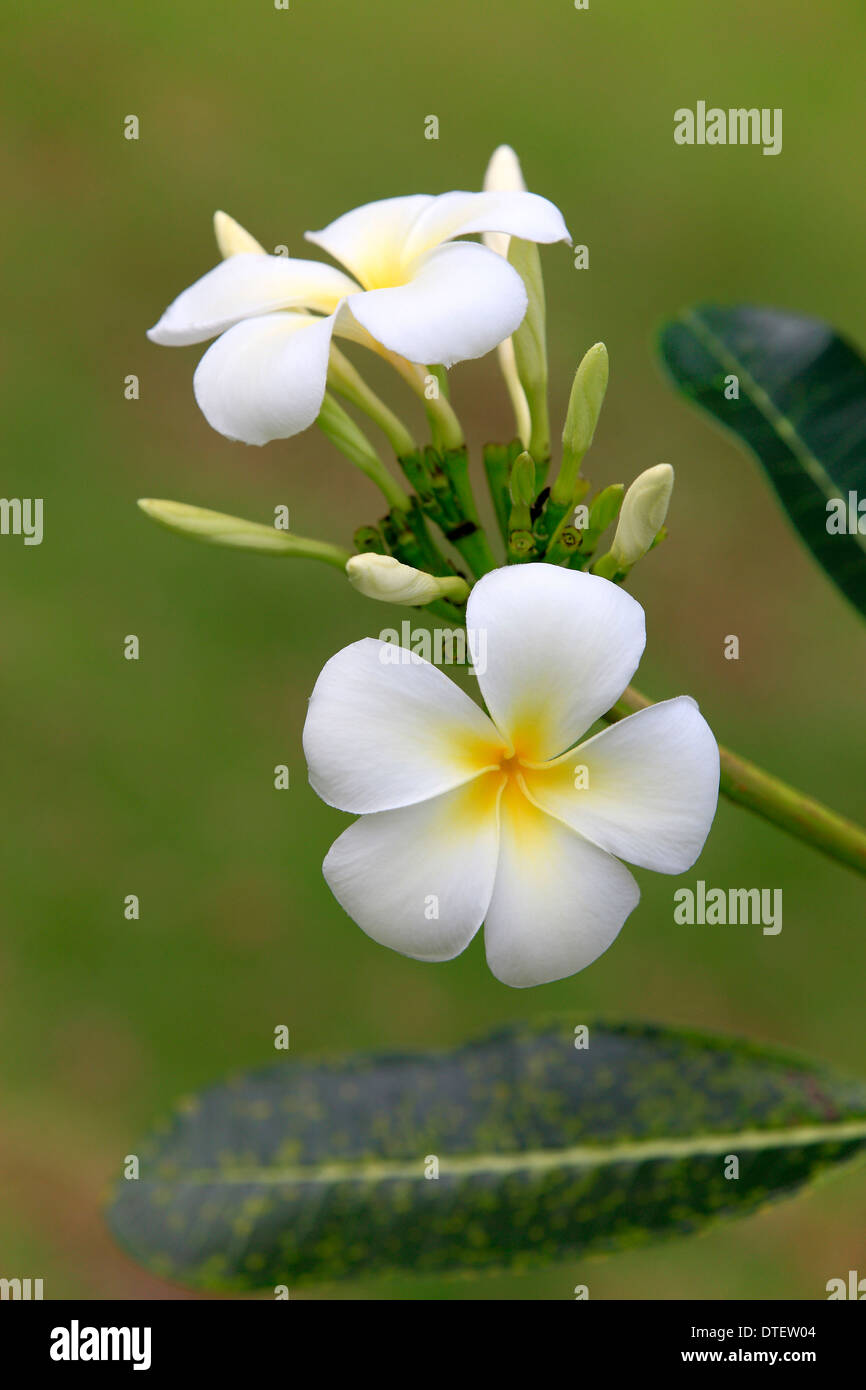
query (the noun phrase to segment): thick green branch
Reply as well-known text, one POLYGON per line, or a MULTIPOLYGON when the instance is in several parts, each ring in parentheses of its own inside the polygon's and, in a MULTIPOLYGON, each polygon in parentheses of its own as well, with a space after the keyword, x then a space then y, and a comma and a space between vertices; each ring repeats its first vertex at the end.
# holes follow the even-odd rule
MULTIPOLYGON (((808 843, 830 857, 866 875, 866 830, 720 745, 721 775, 720 790, 728 799, 751 810, 790 834, 808 843)), ((608 722, 615 722, 654 703, 629 686, 619 701, 604 717, 608 722)))

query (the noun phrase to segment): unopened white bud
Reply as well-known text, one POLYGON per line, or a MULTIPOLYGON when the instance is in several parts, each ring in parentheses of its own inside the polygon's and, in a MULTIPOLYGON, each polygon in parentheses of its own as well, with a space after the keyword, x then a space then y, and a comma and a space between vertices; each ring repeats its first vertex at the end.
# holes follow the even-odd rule
POLYGON ((659 464, 640 474, 627 490, 620 513, 616 532, 610 552, 622 568, 629 568, 647 552, 666 519, 674 481, 674 469, 668 464, 659 464))
POLYGON ((485 191, 525 191, 526 187, 518 157, 511 146, 503 144, 496 149, 491 157, 485 174, 483 187, 485 191))
MULTIPOLYGON (((484 179, 483 187, 485 192, 498 192, 525 191, 526 187, 517 155, 510 146, 501 145, 494 152, 488 164, 484 179)), ((507 234, 496 232, 483 233, 482 240, 487 247, 503 256, 507 256, 510 238, 507 234)))
POLYGON ((438 577, 404 564, 394 557, 369 552, 352 556, 346 564, 346 571, 350 584, 367 597, 382 601, 413 606, 420 606, 444 597, 452 598, 459 602, 468 597, 469 587, 459 576, 438 577))

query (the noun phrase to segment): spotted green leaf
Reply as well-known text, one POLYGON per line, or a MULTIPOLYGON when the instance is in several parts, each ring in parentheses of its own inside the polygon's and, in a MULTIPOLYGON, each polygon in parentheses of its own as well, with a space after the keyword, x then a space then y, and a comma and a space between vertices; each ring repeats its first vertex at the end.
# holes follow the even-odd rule
POLYGON ((115 1234, 135 1258, 159 1275, 204 1289, 242 1291, 392 1271, 441 1272, 528 1266, 696 1229, 721 1216, 748 1213, 866 1147, 866 1085, 834 1076, 792 1057, 738 1043, 643 1025, 590 1025, 587 1048, 569 1023, 516 1026, 450 1052, 355 1057, 339 1062, 305 1062, 288 1053, 284 1062, 206 1090, 181 1104, 171 1121, 139 1148, 140 1178, 120 1181, 109 1219, 115 1234))
POLYGON ((661 357, 677 388, 739 438, 758 457, 793 525, 818 561, 850 601, 866 615, 866 516, 858 514, 859 501, 866 501, 866 364, 860 354, 825 323, 805 316, 754 306, 700 306, 684 310, 677 318, 663 325, 660 338, 661 357))

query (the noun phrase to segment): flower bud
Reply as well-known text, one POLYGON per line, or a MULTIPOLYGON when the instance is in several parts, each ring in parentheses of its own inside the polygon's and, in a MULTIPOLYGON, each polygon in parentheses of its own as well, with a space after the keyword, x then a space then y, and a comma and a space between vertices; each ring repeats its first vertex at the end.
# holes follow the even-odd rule
POLYGON ((594 539, 598 539, 617 517, 623 504, 625 490, 623 484, 617 483, 606 487, 593 498, 590 505, 588 526, 587 530, 591 531, 594 539))
POLYGON ((392 603, 419 606, 443 598, 450 598, 462 603, 469 594, 469 585, 460 576, 438 577, 404 564, 394 557, 369 552, 350 557, 346 565, 346 572, 352 586, 369 598, 392 603))
POLYGON ((576 371, 569 402, 563 433, 563 443, 565 448, 582 457, 591 446, 607 388, 609 376, 609 359, 605 343, 599 342, 592 346, 583 357, 576 371))
POLYGON ((245 550, 265 555, 318 559, 343 569, 349 556, 342 547, 280 530, 275 527, 190 505, 163 499, 139 499, 138 506, 150 518, 170 531, 213 545, 245 550))
POLYGON ((214 232, 220 254, 226 259, 236 254, 247 253, 267 254, 264 249, 239 223, 222 211, 217 211, 214 215, 214 232))
MULTIPOLYGON (((513 339, 509 337, 499 344, 497 351, 500 368, 512 405, 515 421, 516 434, 525 448, 529 447, 532 435, 532 422, 529 403, 518 372, 513 339)), ((484 191, 490 193, 527 191, 518 157, 510 146, 501 145, 494 152, 488 164, 483 183, 484 191)), ((511 239, 507 233, 487 232, 482 235, 483 244, 503 257, 508 258, 511 239)))
MULTIPOLYGON (((488 164, 484 179, 483 186, 485 192, 527 191, 519 160, 514 150, 509 145, 501 145, 494 152, 488 164)), ((482 235, 482 242, 503 257, 507 257, 510 238, 506 233, 488 232, 482 235)))
POLYGON ((160 499, 139 499, 138 506, 149 517, 168 529, 208 543, 237 548, 249 549, 261 553, 292 553, 293 539, 290 534, 266 525, 191 505, 160 499))
POLYGON ((567 507, 578 485, 581 463, 592 442, 607 387, 609 367, 607 350, 603 343, 597 343, 584 355, 575 374, 562 436, 562 459, 559 472, 551 488, 551 497, 558 507, 567 507))
POLYGON ((508 261, 521 277, 526 290, 528 303, 526 314, 511 339, 517 376, 529 410, 530 434, 527 446, 539 465, 546 465, 550 456, 550 441, 547 398, 548 370, 546 339, 546 304, 539 251, 535 243, 512 237, 509 244, 508 261))
POLYGON ((529 453, 524 451, 515 460, 512 466, 509 483, 512 502, 517 507, 531 508, 535 500, 536 494, 536 469, 534 461, 529 453))
POLYGON ((674 470, 669 464, 659 464, 640 474, 627 490, 621 509, 617 528, 611 548, 611 553, 621 569, 628 569, 647 552, 666 519, 674 481, 674 470))

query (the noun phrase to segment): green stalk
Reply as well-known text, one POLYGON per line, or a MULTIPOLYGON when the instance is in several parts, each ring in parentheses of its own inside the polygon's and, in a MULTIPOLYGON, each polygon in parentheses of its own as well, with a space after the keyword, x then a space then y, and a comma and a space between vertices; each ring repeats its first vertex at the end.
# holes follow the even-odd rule
POLYGON ((422 402, 426 411, 437 450, 459 449, 466 443, 462 427, 447 397, 440 389, 436 396, 430 397, 426 394, 426 376, 434 376, 439 383, 439 368, 424 369, 389 351, 383 350, 381 354, 403 378, 422 402))
POLYGON ((509 487, 509 481, 513 462, 524 449, 521 439, 517 438, 506 445, 491 443, 484 446, 483 457, 483 464, 499 530, 503 540, 507 546, 511 503, 509 487))
POLYGON ((358 553, 370 553, 386 555, 388 551, 379 531, 375 526, 361 526, 354 533, 353 540, 358 553))
POLYGON ((512 465, 509 483, 509 492, 511 503, 508 525, 507 549, 510 563, 523 563, 534 558, 537 552, 532 529, 532 507, 536 494, 536 465, 529 451, 522 451, 512 465))
POLYGON ((445 577, 459 574, 456 568, 443 554, 432 537, 427 522, 417 497, 413 497, 411 507, 405 518, 406 524, 415 537, 420 551, 424 557, 424 563, 417 566, 438 577, 445 577))
POLYGON ((446 450, 439 457, 439 466, 448 481, 460 515, 459 538, 453 533, 448 537, 472 567, 474 574, 479 577, 498 566, 485 532, 482 528, 469 475, 467 451, 465 445, 457 449, 446 450))
POLYGON ((625 489, 622 484, 613 484, 599 492, 590 504, 587 526, 581 530, 561 523, 549 547, 545 558, 554 563, 568 562, 570 567, 580 569, 586 566, 596 550, 600 537, 616 518, 622 504, 625 489))
POLYGON ((332 345, 329 362, 329 383, 337 392, 371 419, 384 432, 397 458, 415 448, 415 442, 407 428, 399 418, 370 388, 353 365, 338 348, 332 345))
POLYGON ((581 478, 575 481, 572 496, 564 503, 556 502, 552 488, 535 525, 534 530, 539 549, 544 553, 550 546, 554 537, 558 536, 576 507, 584 498, 589 490, 590 485, 587 479, 581 478))
MULTIPOLYGON (((407 513, 396 510, 389 513, 380 523, 382 535, 390 553, 405 564, 428 573, 432 573, 428 549, 409 525, 407 513)), ((453 574, 453 570, 445 569, 445 575, 453 574)))
POLYGON ((355 422, 343 409, 332 395, 326 392, 316 423, 333 444, 379 487, 391 507, 406 511, 410 505, 410 498, 390 474, 366 437, 355 422))
POLYGON ((459 552, 476 578, 495 568, 497 563, 485 534, 480 525, 468 475, 468 466, 465 445, 457 449, 440 452, 431 447, 401 457, 399 462, 418 497, 423 511, 440 529, 448 540, 459 552))
MULTIPOLYGON (((729 800, 750 810, 833 859, 866 875, 866 830, 807 795, 720 745, 721 776, 719 789, 729 800)), ((653 702, 630 686, 617 703, 604 717, 609 722, 614 723, 639 710, 649 707, 653 702)))

